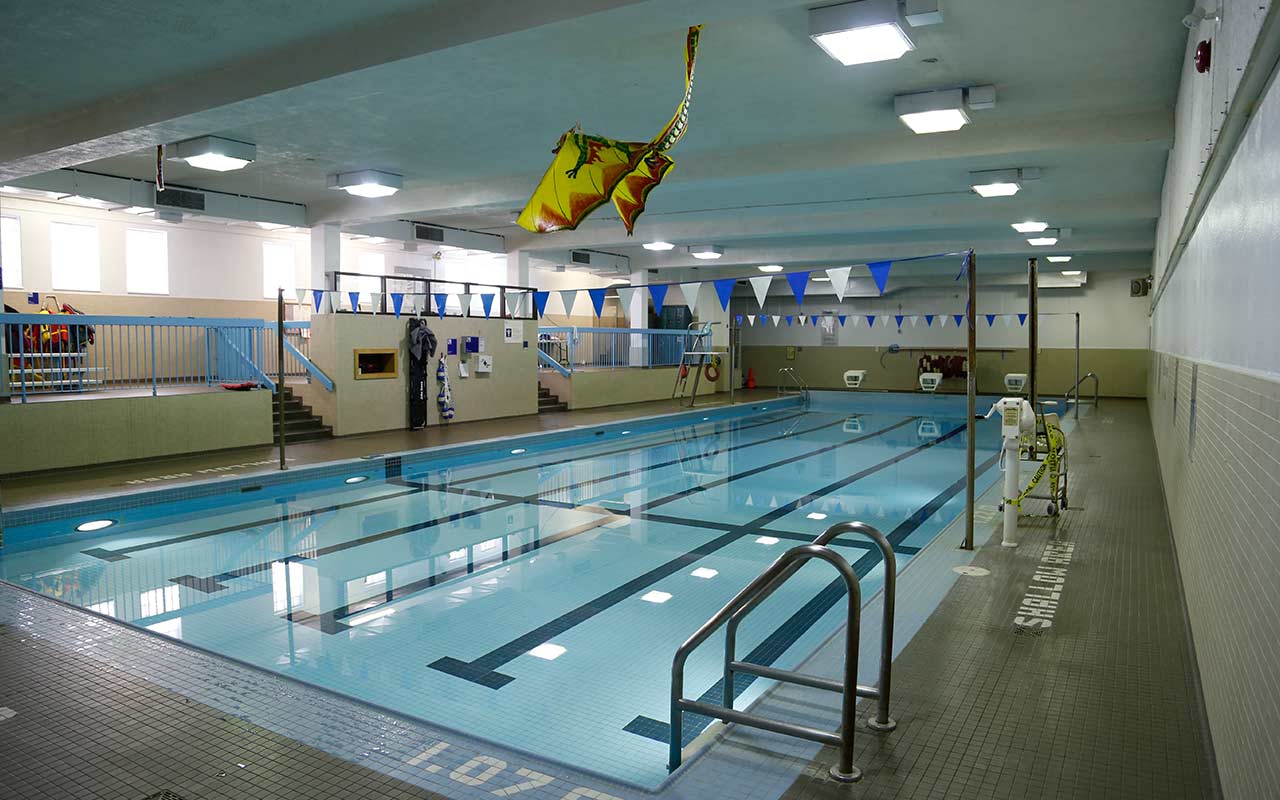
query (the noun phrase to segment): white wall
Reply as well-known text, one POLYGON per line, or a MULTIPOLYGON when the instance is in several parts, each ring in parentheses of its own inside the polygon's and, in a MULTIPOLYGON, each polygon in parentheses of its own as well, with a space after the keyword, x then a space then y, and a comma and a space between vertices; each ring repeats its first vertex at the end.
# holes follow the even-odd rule
MULTIPOLYGON (((837 345, 850 346, 963 347, 966 341, 965 327, 956 328, 954 319, 935 319, 932 328, 921 317, 914 328, 907 319, 899 332, 893 315, 963 314, 967 298, 960 282, 954 289, 909 289, 882 298, 859 298, 837 303, 833 295, 806 297, 803 310, 808 314, 834 313, 861 316, 871 314, 878 316, 873 330, 868 328, 866 319, 848 320, 843 328, 837 327, 837 345)), ((1129 297, 1129 281, 1139 273, 1094 272, 1088 275, 1088 283, 1081 289, 1040 289, 1039 312, 1081 313, 1081 348, 1146 349, 1148 345, 1147 298, 1129 297)), ((978 285, 978 341, 980 347, 1026 347, 1027 331, 1015 318, 1009 328, 999 318, 991 328, 983 315, 1024 313, 1027 307, 1026 288, 978 285)), ((807 325, 787 327, 784 319, 780 327, 743 326, 743 345, 791 345, 816 346, 822 342, 819 330, 807 325)), ((1039 337, 1042 348, 1069 348, 1074 346, 1074 319, 1070 316, 1042 316, 1039 337)), ((797 314, 797 304, 788 291, 787 295, 771 294, 765 304, 766 314, 797 314)), ((747 298, 735 296, 731 304, 734 314, 759 314, 761 309, 754 297, 747 298)))
MULTIPOLYGON (((310 288, 310 239, 306 231, 266 231, 251 225, 229 225, 189 220, 176 225, 110 211, 79 207, 63 203, 41 201, 0 194, 0 215, 18 218, 21 232, 22 287, 12 285, 6 272, 6 288, 43 292, 53 291, 50 278, 50 222, 92 224, 98 229, 102 294, 125 295, 125 231, 131 228, 165 231, 168 241, 170 297, 246 300, 263 300, 262 245, 264 241, 288 242, 294 246, 296 287, 310 288)), ((342 270, 357 272, 360 252, 383 252, 388 275, 399 265, 423 267, 431 263, 428 253, 407 253, 391 245, 375 247, 344 239, 341 248, 342 270)))

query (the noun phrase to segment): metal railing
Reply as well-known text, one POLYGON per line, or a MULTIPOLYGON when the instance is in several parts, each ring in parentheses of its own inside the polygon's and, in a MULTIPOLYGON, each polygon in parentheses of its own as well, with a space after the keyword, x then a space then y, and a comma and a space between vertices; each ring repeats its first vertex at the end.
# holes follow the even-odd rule
POLYGON ((678 366, 682 359, 684 330, 617 328, 591 328, 571 326, 546 326, 539 328, 538 341, 539 349, 547 358, 540 358, 541 365, 550 369, 552 360, 571 372, 576 368, 609 369, 678 366))
MULTIPOLYGON (((7 393, 25 403, 31 398, 52 395, 78 395, 117 391, 142 392, 154 395, 177 388, 211 386, 221 383, 255 382, 274 391, 279 370, 276 323, 250 319, 239 319, 60 314, 4 314, 0 319, 7 393)), ((333 384, 309 359, 309 322, 285 322, 285 375, 317 381, 332 391, 333 384)))
POLYGON ((1091 371, 1086 374, 1077 381, 1075 385, 1064 394, 1064 402, 1073 402, 1075 419, 1079 419, 1079 388, 1082 383, 1087 380, 1092 379, 1094 383, 1093 402, 1094 409, 1098 408, 1100 383, 1097 374, 1091 371))
POLYGON ((390 294, 397 293, 413 296, 415 308, 431 314, 440 314, 440 298, 445 299, 444 316, 485 317, 483 295, 489 295, 490 318, 531 320, 536 318, 532 287, 457 282, 395 274, 385 275, 339 271, 334 273, 336 284, 333 290, 344 296, 349 292, 361 292, 362 311, 367 298, 371 304, 375 292, 379 295, 377 299, 378 313, 390 313, 393 309, 390 294), (464 308, 450 301, 448 296, 464 293, 471 295, 470 307, 464 308))
POLYGON ((809 544, 789 549, 714 615, 677 649, 672 663, 670 709, 669 770, 673 771, 681 765, 683 745, 683 713, 689 712, 838 747, 840 751, 839 760, 829 773, 839 781, 858 781, 862 773, 853 763, 854 714, 857 697, 875 698, 879 702, 875 719, 867 723, 872 730, 892 731, 897 725, 889 716, 892 655, 892 636, 896 582, 896 561, 890 543, 879 530, 862 522, 845 522, 830 527, 809 544), (843 679, 839 681, 737 660, 735 651, 737 627, 748 614, 793 576, 805 562, 816 557, 834 565, 844 581, 848 592, 843 679), (833 732, 764 717, 733 709, 734 675, 739 672, 842 694, 840 730, 833 732), (884 557, 884 614, 878 687, 857 686, 857 676, 861 602, 860 580, 847 560, 827 545, 843 533, 857 533, 870 537, 884 557), (718 629, 727 624, 726 634, 722 706, 684 698, 684 667, 690 655, 718 629))
POLYGON ((778 370, 779 376, 777 390, 779 397, 790 394, 797 394, 808 400, 809 386, 791 367, 785 367, 778 370), (795 388, 793 389, 787 386, 783 379, 784 375, 789 377, 795 388))

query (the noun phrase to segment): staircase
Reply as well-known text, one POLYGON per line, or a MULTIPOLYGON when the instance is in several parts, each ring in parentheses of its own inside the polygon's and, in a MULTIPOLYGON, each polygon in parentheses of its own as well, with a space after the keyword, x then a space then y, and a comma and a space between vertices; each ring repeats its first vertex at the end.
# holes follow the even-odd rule
POLYGON ((539 384, 538 393, 538 413, 567 411, 567 404, 561 401, 556 395, 552 395, 548 389, 539 384))
MULTIPOLYGON (((284 427, 286 444, 332 438, 332 428, 323 424, 322 419, 312 414, 310 406, 304 405, 301 399, 294 394, 287 385, 284 390, 284 427)), ((277 415, 273 415, 273 424, 278 426, 279 420, 277 415)), ((275 434, 275 428, 273 428, 273 439, 275 434)))

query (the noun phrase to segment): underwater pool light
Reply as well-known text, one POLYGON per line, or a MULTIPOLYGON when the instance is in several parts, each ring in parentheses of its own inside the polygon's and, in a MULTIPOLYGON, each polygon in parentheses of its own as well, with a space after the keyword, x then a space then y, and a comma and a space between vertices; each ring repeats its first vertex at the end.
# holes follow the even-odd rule
POLYGON ((92 532, 104 529, 117 523, 111 519, 100 519, 85 522, 76 526, 76 531, 81 532, 92 532))

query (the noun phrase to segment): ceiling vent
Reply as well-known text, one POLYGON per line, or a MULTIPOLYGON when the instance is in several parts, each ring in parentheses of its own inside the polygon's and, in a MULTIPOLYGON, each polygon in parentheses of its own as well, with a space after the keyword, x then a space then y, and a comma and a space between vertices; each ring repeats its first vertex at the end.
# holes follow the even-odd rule
POLYGON ((179 208, 192 211, 204 211, 206 207, 204 193, 181 189, 166 189, 155 191, 155 202, 157 206, 163 206, 173 208, 179 208))
POLYGON ((414 234, 416 239, 421 240, 440 243, 444 243, 444 233, 443 229, 421 224, 414 225, 414 234))
POLYGON ((571 251, 571 260, 573 264, 586 265, 591 265, 591 253, 584 251, 571 251))

